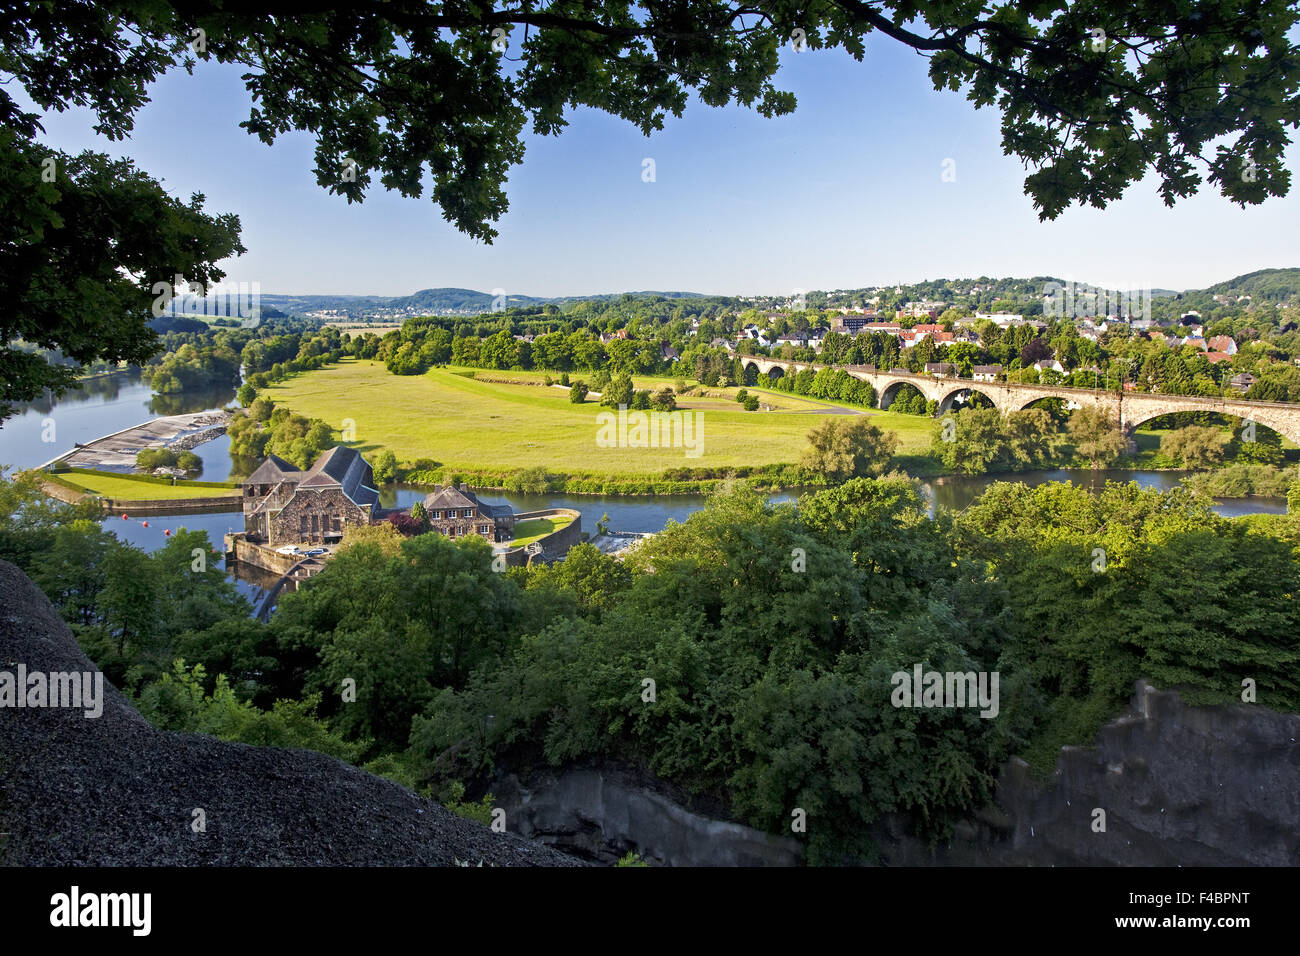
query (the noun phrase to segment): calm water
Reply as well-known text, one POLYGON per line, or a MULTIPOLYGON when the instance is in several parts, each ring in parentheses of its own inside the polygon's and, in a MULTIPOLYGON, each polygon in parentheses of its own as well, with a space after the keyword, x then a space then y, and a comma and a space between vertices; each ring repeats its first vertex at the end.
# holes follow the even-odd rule
MULTIPOLYGON (((32 403, 0 427, 0 464, 18 468, 34 467, 73 447, 73 442, 86 442, 158 416, 219 409, 234 401, 234 388, 190 393, 179 397, 155 396, 138 375, 125 373, 85 383, 82 389, 58 400, 32 403)), ((633 497, 534 495, 486 491, 479 496, 488 503, 508 504, 518 512, 560 507, 581 511, 584 531, 593 532, 602 515, 609 514, 611 530, 655 533, 672 521, 680 522, 704 506, 704 497, 685 495, 633 497)), ((1174 472, 1049 470, 1008 476, 948 477, 928 481, 924 487, 932 505, 956 510, 968 506, 995 480, 1016 480, 1032 484, 1064 480, 1096 489, 1107 480, 1130 481, 1164 490, 1177 486, 1181 474, 1174 472)), ((204 529, 219 550, 224 533, 242 528, 241 515, 232 513, 146 519, 109 517, 102 524, 123 540, 151 552, 166 543, 165 530, 204 529)), ((223 436, 194 449, 204 461, 204 480, 224 480, 230 475, 229 439, 223 436)), ((1256 513, 1286 513, 1285 499, 1252 498, 1220 500, 1216 510, 1228 516, 1256 513)), ((399 486, 381 490, 381 505, 407 507, 428 494, 428 489, 399 486)), ((269 582, 252 578, 239 582, 241 590, 256 600, 269 582)), ((776 501, 792 501, 797 495, 783 494, 772 497, 776 501)))
MULTIPOLYGON (((80 389, 70 391, 58 400, 43 399, 20 407, 21 411, 0 426, 0 464, 16 469, 36 467, 73 448, 76 442, 84 443, 162 416, 221 409, 235 400, 234 387, 194 391, 177 396, 155 395, 137 372, 124 372, 83 383, 80 389)), ((222 437, 193 449, 204 462, 203 480, 223 481, 230 475, 229 438, 222 437)))
MULTIPOLYGON (((991 475, 973 477, 949 476, 930 480, 924 486, 932 505, 959 511, 976 501, 988 486, 998 481, 1018 481, 1032 485, 1048 482, 1065 482, 1099 491, 1107 481, 1135 482, 1142 487, 1168 491, 1178 486, 1183 473, 1170 471, 1144 471, 1113 469, 1101 470, 1057 469, 1024 472, 1010 475, 991 475)), ((1282 498, 1254 498, 1218 499, 1214 510, 1225 516, 1232 517, 1257 513, 1286 514, 1286 500, 1282 498)))

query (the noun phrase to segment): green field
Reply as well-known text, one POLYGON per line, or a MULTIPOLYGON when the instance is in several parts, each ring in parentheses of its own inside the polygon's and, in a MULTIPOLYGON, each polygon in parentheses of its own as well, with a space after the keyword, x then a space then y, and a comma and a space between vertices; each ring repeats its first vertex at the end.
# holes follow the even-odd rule
MULTIPOLYGON (((709 397, 686 396, 679 401, 681 410, 699 412, 702 432, 701 455, 688 458, 683 448, 599 447, 597 414, 608 410, 591 401, 579 406, 569 403, 567 390, 523 384, 485 383, 440 367, 420 376, 395 376, 376 361, 344 360, 339 366, 303 373, 261 392, 300 415, 323 419, 340 432, 347 418, 355 424, 354 446, 369 457, 386 447, 405 463, 427 457, 449 467, 467 469, 519 469, 541 465, 552 472, 651 475, 672 468, 716 468, 796 462, 805 448, 807 433, 829 413, 869 414, 878 425, 901 436, 900 455, 918 454, 928 447, 933 424, 928 418, 835 406, 764 389, 750 389, 774 410, 746 412, 733 400, 737 389, 708 389, 709 397)), ((474 370, 491 378, 540 380, 544 373, 474 370)), ((637 378, 641 387, 671 385, 672 378, 637 378)))
POLYGON ((525 546, 543 537, 568 526, 572 522, 572 518, 565 517, 543 518, 529 519, 518 523, 515 527, 515 536, 509 543, 509 548, 516 548, 525 546))
POLYGON ((139 480, 128 475, 114 473, 79 471, 55 476, 64 484, 92 495, 125 501, 134 500, 167 500, 231 496, 238 494, 238 490, 230 487, 195 486, 181 481, 174 485, 139 480))

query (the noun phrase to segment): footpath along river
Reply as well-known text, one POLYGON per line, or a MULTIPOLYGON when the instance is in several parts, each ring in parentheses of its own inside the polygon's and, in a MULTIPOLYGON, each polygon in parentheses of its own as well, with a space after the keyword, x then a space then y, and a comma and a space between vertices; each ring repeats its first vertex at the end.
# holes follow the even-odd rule
MULTIPOLYGON (((160 416, 220 409, 235 400, 233 387, 176 396, 156 396, 138 374, 124 373, 87 382, 85 389, 60 399, 27 404, 0 428, 0 464, 15 469, 35 467, 72 448, 75 441, 83 443, 160 416)), ((689 495, 628 497, 551 494, 536 495, 483 491, 478 497, 491 504, 509 504, 516 512, 553 508, 574 508, 582 513, 584 531, 593 532, 597 521, 607 512, 611 530, 654 533, 704 507, 704 497, 689 495)), ((930 480, 924 486, 932 507, 960 509, 972 504, 993 480, 1017 480, 1031 485, 1062 480, 1096 489, 1108 480, 1129 481, 1166 490, 1175 487, 1183 476, 1177 472, 1113 470, 1095 471, 1061 469, 1021 473, 1013 476, 947 477, 930 480)), ((239 513, 149 517, 147 529, 139 519, 104 518, 103 526, 125 541, 151 552, 167 541, 166 530, 205 530, 219 549, 223 534, 243 527, 239 513)), ((229 438, 223 435, 194 449, 204 463, 202 479, 220 481, 230 477, 229 438)), ((1215 509, 1228 517, 1253 513, 1286 513, 1285 499, 1220 499, 1215 509)), ((424 497, 428 489, 398 486, 381 489, 383 507, 407 506, 424 497)), ((241 570, 240 589, 256 601, 274 578, 241 570)), ((772 500, 792 501, 796 494, 778 494, 772 500)))

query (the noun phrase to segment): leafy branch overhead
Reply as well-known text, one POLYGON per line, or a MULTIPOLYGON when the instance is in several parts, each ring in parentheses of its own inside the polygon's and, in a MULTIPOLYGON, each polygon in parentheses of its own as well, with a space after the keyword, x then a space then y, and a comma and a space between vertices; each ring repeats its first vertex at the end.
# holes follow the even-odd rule
MULTIPOLYGON (((769 117, 792 112, 796 98, 776 83, 781 50, 799 30, 810 50, 840 47, 861 61, 869 34, 880 33, 928 58, 932 83, 1002 113, 1003 150, 1028 165, 1025 189, 1043 218, 1054 218, 1074 202, 1103 206, 1153 170, 1166 204, 1193 193, 1206 181, 1243 206, 1287 193, 1291 178, 1280 162, 1300 112, 1298 49, 1289 37, 1298 15, 1284 0, 1165 0, 1137 5, 1110 0, 1008 4, 845 0, 686 0, 453 3, 363 0, 343 4, 194 0, 168 5, 132 1, 26 6, 9 14, 0 28, 0 70, 16 77, 41 107, 91 106, 108 135, 125 136, 152 80, 172 66, 192 67, 195 58, 242 64, 253 105, 244 127, 267 143, 294 129, 316 134, 316 177, 323 187, 358 202, 373 183, 418 197, 428 175, 433 199, 460 231, 489 242, 507 205, 503 185, 510 167, 523 161, 525 127, 544 135, 560 133, 572 108, 585 105, 624 118, 648 134, 684 111, 692 93, 709 106, 742 103, 769 117)), ((16 117, 17 107, 0 87, 0 116, 16 117)))

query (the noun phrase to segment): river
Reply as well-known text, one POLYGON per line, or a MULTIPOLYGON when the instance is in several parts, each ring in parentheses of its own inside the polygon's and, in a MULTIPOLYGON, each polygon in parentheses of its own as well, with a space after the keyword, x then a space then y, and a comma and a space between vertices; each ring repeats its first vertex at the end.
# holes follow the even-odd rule
MULTIPOLYGON (((218 409, 234 401, 233 387, 176 396, 156 396, 136 372, 89 380, 79 392, 70 392, 60 400, 31 403, 0 427, 0 464, 14 468, 36 467, 74 446, 159 416, 218 409)), ((487 503, 508 504, 518 511, 563 507, 582 511, 584 530, 591 531, 605 513, 612 531, 657 532, 670 521, 681 521, 703 506, 703 497, 686 495, 626 497, 550 494, 536 495, 484 491, 478 496, 487 503)), ((1063 469, 1021 473, 1016 475, 971 477, 951 476, 929 480, 924 485, 932 507, 960 509, 974 502, 990 483, 1004 479, 1034 484, 1063 480, 1094 488, 1108 480, 1137 482, 1143 486, 1167 490, 1179 484, 1180 472, 1116 470, 1094 471, 1063 469)), ((148 528, 141 519, 111 516, 102 525, 123 540, 151 552, 166 543, 166 530, 203 529, 218 547, 224 533, 243 527, 239 513, 148 518, 148 528)), ((230 475, 229 439, 224 436, 193 449, 204 462, 203 480, 225 480, 230 475)), ((1254 513, 1286 513, 1285 499, 1219 499, 1215 509, 1228 517, 1254 513)), ((422 498, 429 490, 399 485, 381 490, 383 507, 407 506, 422 498)), ((264 576, 247 575, 238 585, 250 598, 258 599, 268 583, 264 576)), ((793 501, 794 494, 773 495, 775 501, 793 501)))

